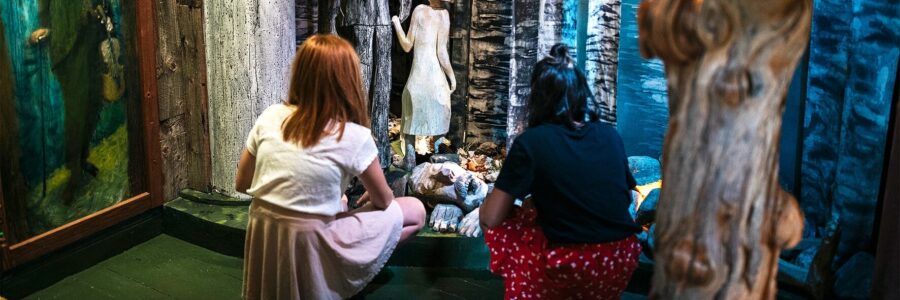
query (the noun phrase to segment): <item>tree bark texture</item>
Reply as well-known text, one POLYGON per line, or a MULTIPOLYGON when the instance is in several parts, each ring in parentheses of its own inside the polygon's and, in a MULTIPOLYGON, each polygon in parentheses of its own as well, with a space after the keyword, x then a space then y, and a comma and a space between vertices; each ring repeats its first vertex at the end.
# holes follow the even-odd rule
MULTIPOLYGON (((469 33, 471 22, 471 1, 455 1, 450 3, 450 19, 451 23, 450 34, 450 48, 449 52, 451 60, 451 64, 456 77, 457 87, 455 91, 451 94, 451 118, 450 127, 446 137, 451 141, 451 144, 459 146, 464 145, 468 110, 468 103, 467 99, 468 91, 469 59, 469 33)), ((401 93, 404 86, 400 86, 401 93)))
POLYGON ((309 37, 317 32, 318 26, 318 0, 296 0, 295 12, 296 16, 296 44, 299 46, 309 37))
POLYGON ((295 2, 286 0, 238 0, 234 1, 216 0, 204 2, 204 19, 208 80, 208 92, 212 169, 212 185, 214 189, 227 194, 233 194, 237 162, 249 132, 258 116, 269 106, 284 100, 289 80, 289 67, 295 51, 295 2))
MULTIPOLYGON (((384 167, 389 166, 392 161, 390 143, 388 133, 388 125, 392 80, 392 62, 391 55, 394 36, 391 26, 391 8, 387 0, 342 0, 340 6, 340 12, 337 16, 337 30, 339 34, 353 44, 360 59, 363 85, 368 94, 372 130, 379 152, 380 164, 384 167)), ((400 3, 398 10, 402 11, 410 6, 411 0, 395 1, 400 3)))
POLYGON ((507 0, 472 0, 469 48, 469 65, 468 102, 469 110, 467 124, 467 143, 478 142, 487 142, 504 143, 507 137, 510 83, 511 75, 510 63, 512 56, 513 38, 513 4, 507 0))
POLYGON ((601 121, 616 126, 616 89, 619 48, 621 0, 595 0, 588 2, 589 16, 587 22, 587 30, 585 71, 588 83, 592 90, 595 100, 595 105, 599 105, 601 112, 601 121))
POLYGON ((805 111, 804 144, 801 172, 802 206, 809 217, 811 225, 821 229, 834 213, 839 215, 844 229, 838 251, 837 265, 842 264, 856 252, 871 249, 873 226, 888 130, 889 110, 900 50, 896 41, 900 33, 900 3, 895 0, 851 1, 822 0, 815 2, 811 34, 808 91, 805 111))
POLYGON ((0 223, 5 222, 7 226, 6 240, 12 243, 29 236, 29 231, 26 200, 28 191, 20 167, 21 150, 19 144, 19 137, 16 107, 15 82, 12 67, 12 63, 7 46, 4 23, 0 19, 0 151, 4 158, 0 160, 0 190, 3 201, 0 205, 5 206, 0 211, 5 212, 0 223))
POLYGON ((164 182, 164 199, 174 199, 181 189, 188 188, 203 191, 209 191, 211 175, 210 147, 206 85, 206 70, 205 47, 203 31, 203 9, 201 1, 158 0, 155 13, 158 30, 157 72, 164 182))
POLYGON ((524 130, 526 125, 526 105, 531 91, 530 82, 532 70, 538 59, 541 11, 540 1, 516 0, 514 4, 514 24, 513 29, 515 37, 511 64, 511 82, 507 120, 508 136, 506 146, 511 147, 514 138, 524 130))
POLYGON ((802 230, 802 216, 795 200, 779 186, 777 178, 780 128, 785 95, 791 77, 808 41, 811 1, 777 0, 652 0, 643 2, 639 17, 641 51, 646 56, 657 56, 664 60, 669 89, 670 117, 663 155, 663 185, 658 206, 654 274, 650 298, 699 299, 771 299, 775 298, 778 257, 782 248, 791 247, 800 241, 802 230))

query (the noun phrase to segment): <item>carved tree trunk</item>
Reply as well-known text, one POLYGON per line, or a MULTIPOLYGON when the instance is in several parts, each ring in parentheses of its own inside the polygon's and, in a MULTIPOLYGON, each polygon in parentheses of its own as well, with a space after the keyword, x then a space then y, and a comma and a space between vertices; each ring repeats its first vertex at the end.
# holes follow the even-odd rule
POLYGON ((289 67, 295 51, 295 2, 287 0, 216 0, 204 2, 205 40, 209 46, 206 50, 208 78, 209 110, 212 169, 212 185, 216 190, 233 195, 237 162, 248 134, 258 116, 269 106, 285 99, 289 77, 289 67))
POLYGON ((641 47, 645 56, 659 56, 665 63, 669 88, 670 120, 664 148, 663 185, 658 210, 655 257, 656 261, 651 298, 699 299, 771 299, 775 297, 778 256, 782 248, 792 246, 800 241, 803 223, 797 202, 778 185, 778 145, 785 94, 796 65, 808 41, 812 0, 651 0, 643 3, 640 13, 641 47))
POLYGON ((161 143, 164 160, 164 199, 174 199, 180 189, 189 188, 204 191, 209 189, 211 168, 207 97, 206 92, 206 67, 202 2, 198 1, 189 1, 183 5, 181 1, 171 0, 159 0, 155 10, 156 21, 159 26, 158 33, 157 72, 160 108, 161 143))
POLYGON ((309 37, 317 32, 318 26, 318 0, 296 0, 296 44, 299 46, 309 37))

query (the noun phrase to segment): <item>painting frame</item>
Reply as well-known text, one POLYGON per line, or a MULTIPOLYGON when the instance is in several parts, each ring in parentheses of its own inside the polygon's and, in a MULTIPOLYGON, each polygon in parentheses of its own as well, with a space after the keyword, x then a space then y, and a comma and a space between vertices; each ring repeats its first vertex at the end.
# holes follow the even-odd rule
MULTIPOLYGON (((158 94, 156 73, 157 31, 154 15, 155 2, 151 0, 135 0, 134 8, 136 35, 135 40, 138 63, 140 102, 143 144, 143 178, 146 190, 116 204, 48 231, 13 244, 7 241, 6 236, 0 237, 0 270, 7 271, 90 236, 112 226, 163 204, 162 164, 160 138, 158 94)), ((5 199, 0 185, 0 228, 5 232, 10 232, 5 217, 5 199)))

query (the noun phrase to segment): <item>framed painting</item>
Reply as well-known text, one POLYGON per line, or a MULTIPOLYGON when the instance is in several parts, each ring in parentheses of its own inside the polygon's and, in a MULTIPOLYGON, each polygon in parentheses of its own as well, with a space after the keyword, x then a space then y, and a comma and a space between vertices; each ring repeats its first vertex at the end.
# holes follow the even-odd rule
POLYGON ((0 142, 0 231, 0 265, 6 270, 32 260, 162 204, 159 133, 156 76, 156 29, 153 16, 154 1, 149 0, 10 0, 0 3, 0 142))

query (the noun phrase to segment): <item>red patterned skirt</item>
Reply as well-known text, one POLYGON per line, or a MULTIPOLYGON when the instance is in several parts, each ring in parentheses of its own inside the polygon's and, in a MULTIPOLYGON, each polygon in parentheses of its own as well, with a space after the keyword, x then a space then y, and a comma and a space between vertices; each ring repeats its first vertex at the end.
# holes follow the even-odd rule
POLYGON ((485 239, 491 255, 490 270, 504 278, 505 292, 505 299, 619 299, 637 266, 641 248, 635 236, 618 241, 598 244, 550 246, 536 220, 537 212, 533 209, 522 209, 516 208, 511 216, 501 224, 485 233, 485 239))

